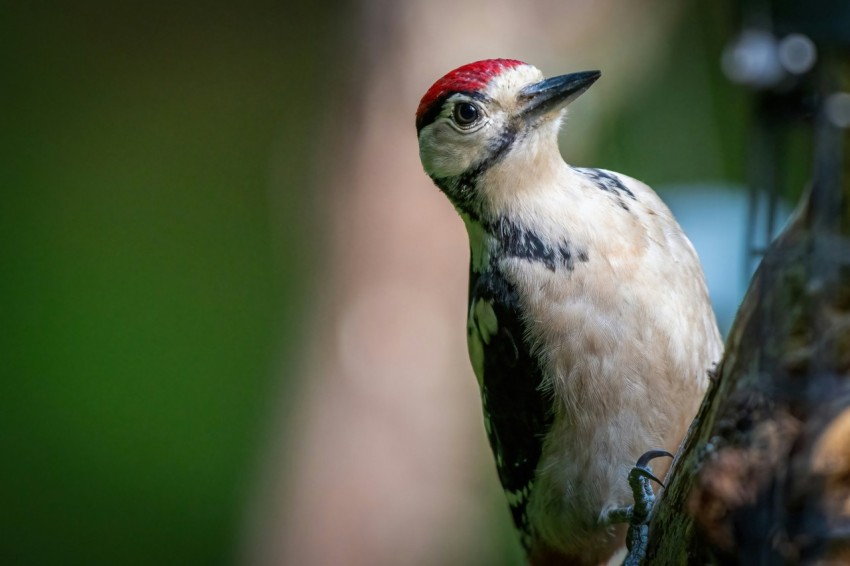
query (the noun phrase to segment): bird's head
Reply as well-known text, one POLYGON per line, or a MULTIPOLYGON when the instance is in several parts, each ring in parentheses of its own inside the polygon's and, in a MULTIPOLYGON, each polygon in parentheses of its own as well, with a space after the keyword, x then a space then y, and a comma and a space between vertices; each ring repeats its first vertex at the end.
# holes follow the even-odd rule
POLYGON ((542 145, 550 145, 556 150, 557 132, 566 106, 591 86, 601 76, 599 71, 579 72, 545 79, 538 69, 521 61, 505 59, 489 59, 468 64, 451 71, 434 83, 423 97, 417 110, 416 121, 421 161, 426 172, 457 206, 464 208, 464 201, 473 198, 475 180, 487 169, 511 153, 523 149, 531 155, 542 145))

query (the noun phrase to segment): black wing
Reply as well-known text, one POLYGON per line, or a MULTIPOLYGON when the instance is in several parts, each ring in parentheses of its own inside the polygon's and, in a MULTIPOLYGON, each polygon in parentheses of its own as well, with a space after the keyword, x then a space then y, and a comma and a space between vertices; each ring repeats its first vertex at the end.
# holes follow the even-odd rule
POLYGON ((493 263, 485 273, 470 272, 470 309, 469 340, 480 340, 476 347, 483 349, 483 363, 475 370, 484 374, 478 376, 488 437, 497 465, 499 476, 510 505, 514 523, 523 535, 523 544, 527 546, 531 536, 526 510, 545 435, 553 421, 551 397, 541 390, 542 373, 539 365, 527 346, 523 324, 519 314, 517 290, 501 273, 493 263), (480 321, 475 310, 487 313, 480 321))

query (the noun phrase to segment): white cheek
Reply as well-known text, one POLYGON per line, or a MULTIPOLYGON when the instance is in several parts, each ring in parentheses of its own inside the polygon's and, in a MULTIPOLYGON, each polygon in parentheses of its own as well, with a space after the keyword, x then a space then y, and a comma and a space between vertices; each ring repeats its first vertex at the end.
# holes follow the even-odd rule
POLYGON ((432 176, 438 178, 451 177, 460 175, 481 159, 483 154, 482 148, 486 148, 485 138, 492 125, 491 123, 476 131, 467 133, 461 133, 455 130, 450 126, 442 122, 437 122, 423 131, 420 140, 420 157, 425 170, 432 176))

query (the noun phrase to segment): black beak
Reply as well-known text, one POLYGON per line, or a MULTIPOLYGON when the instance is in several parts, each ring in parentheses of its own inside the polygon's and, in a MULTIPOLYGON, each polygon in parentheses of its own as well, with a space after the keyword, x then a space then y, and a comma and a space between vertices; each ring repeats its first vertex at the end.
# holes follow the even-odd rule
POLYGON ((564 107, 583 93, 601 76, 601 71, 592 71, 578 72, 546 79, 542 81, 528 86, 521 90, 518 96, 519 103, 522 107, 521 114, 527 118, 534 118, 564 107))

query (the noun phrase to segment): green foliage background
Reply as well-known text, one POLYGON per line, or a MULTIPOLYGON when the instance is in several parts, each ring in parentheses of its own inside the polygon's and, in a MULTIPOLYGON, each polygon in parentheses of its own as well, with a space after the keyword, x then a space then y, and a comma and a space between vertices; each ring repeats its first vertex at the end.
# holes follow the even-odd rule
POLYGON ((288 353, 279 347, 295 342, 316 234, 304 212, 311 209, 309 132, 323 101, 325 76, 317 59, 328 56, 329 25, 318 10, 257 2, 228 6, 140 2, 86 2, 47 6, 39 3, 6 3, 0 11, 2 202, 0 206, 0 317, 3 337, 0 349, 0 561, 4 564, 213 564, 233 562, 242 510, 252 482, 262 430, 269 420, 269 392, 288 353))

